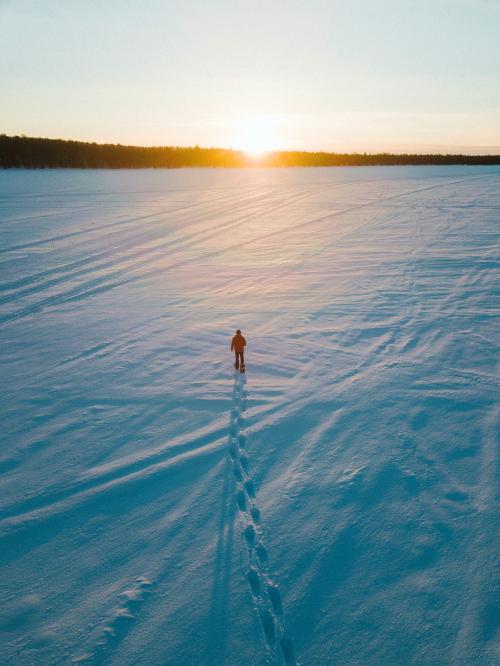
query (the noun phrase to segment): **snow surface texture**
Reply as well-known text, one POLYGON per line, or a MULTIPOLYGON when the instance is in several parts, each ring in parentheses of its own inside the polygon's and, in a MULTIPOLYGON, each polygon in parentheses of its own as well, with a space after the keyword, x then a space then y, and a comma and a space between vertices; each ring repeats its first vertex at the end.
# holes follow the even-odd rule
POLYGON ((498 664, 498 522, 495 503, 497 484, 498 223, 500 212, 500 169, 493 167, 345 168, 341 169, 126 171, 16 171, 0 173, 0 349, 2 376, 0 475, 0 662, 12 664, 188 664, 419 665, 498 664), (241 328, 248 341, 246 376, 235 375, 229 345, 235 328, 241 328))

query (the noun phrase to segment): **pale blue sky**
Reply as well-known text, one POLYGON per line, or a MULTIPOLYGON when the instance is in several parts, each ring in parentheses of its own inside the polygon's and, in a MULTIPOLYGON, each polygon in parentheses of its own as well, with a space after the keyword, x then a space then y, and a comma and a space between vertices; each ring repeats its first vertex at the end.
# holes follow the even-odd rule
POLYGON ((211 145, 246 148, 261 143, 263 148, 346 150, 500 150, 500 0, 270 0, 266 1, 211 0, 0 0, 0 132, 141 144, 211 145))

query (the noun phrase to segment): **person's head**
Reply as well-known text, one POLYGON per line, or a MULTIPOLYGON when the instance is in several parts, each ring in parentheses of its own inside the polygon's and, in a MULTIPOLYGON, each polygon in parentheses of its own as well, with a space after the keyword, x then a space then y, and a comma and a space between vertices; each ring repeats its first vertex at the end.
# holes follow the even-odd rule
POLYGON ((241 335, 241 331, 239 328, 236 332, 237 335, 241 335))

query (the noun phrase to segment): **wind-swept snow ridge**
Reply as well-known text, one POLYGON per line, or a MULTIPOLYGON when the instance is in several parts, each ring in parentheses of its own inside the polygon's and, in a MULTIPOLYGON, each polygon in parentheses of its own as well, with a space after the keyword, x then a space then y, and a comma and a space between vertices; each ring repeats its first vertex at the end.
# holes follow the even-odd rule
POLYGON ((255 609, 258 614, 264 633, 269 663, 284 663, 288 666, 297 664, 292 643, 285 629, 282 600, 278 585, 270 572, 269 555, 265 546, 261 526, 261 513, 257 505, 255 483, 250 470, 248 451, 248 442, 245 430, 246 425, 244 415, 247 406, 248 392, 246 388, 246 377, 235 371, 232 406, 230 419, 229 454, 232 461, 233 471, 236 482, 236 500, 241 519, 241 531, 248 550, 249 565, 246 574, 255 609))

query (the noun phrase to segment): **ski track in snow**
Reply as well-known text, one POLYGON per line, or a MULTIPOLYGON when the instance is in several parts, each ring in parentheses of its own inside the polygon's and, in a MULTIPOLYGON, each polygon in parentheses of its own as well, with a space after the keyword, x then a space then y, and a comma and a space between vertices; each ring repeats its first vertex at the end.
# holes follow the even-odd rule
POLYGON ((78 663, 158 666, 266 664, 433 666, 493 666, 499 654, 497 489, 498 485, 498 225, 500 168, 431 167, 423 168, 143 172, 5 172, 0 174, 0 358, 5 378, 1 400, 0 495, 0 663, 25 665, 78 663), (239 326, 247 336, 252 398, 249 402, 245 376, 228 374, 230 337, 239 326))
MULTIPOLYGON (((288 205, 295 203, 299 197, 295 196, 277 204, 273 203, 269 206, 260 207, 249 215, 239 216, 234 220, 226 224, 217 224, 207 232, 191 234, 188 241, 177 242, 170 240, 143 245, 140 250, 135 250, 137 239, 133 239, 131 244, 121 245, 117 250, 115 258, 96 264, 95 260, 110 255, 111 244, 106 250, 94 256, 89 266, 79 267, 80 263, 87 264, 89 259, 75 262, 61 271, 69 274, 43 282, 38 274, 28 279, 34 283, 34 287, 22 288, 19 284, 7 285, 2 290, 10 292, 13 285, 13 292, 0 298, 0 306, 24 297, 29 296, 90 273, 101 272, 111 268, 104 276, 89 280, 76 287, 66 289, 58 294, 41 299, 34 304, 8 315, 0 316, 0 326, 32 314, 47 308, 74 301, 107 291, 143 279, 147 276, 165 272, 192 263, 199 259, 180 259, 160 268, 140 270, 161 258, 161 251, 168 248, 169 252, 183 251, 198 243, 240 226, 257 215, 263 215, 275 212, 288 205), (130 271, 142 270, 140 274, 133 277, 127 277, 130 271), (133 248, 124 255, 128 247, 133 248)), ((452 180, 444 183, 416 189, 349 207, 337 212, 288 226, 282 229, 255 237, 250 240, 227 246, 210 253, 204 253, 204 258, 214 256, 283 234, 302 227, 320 223, 340 215, 410 195, 453 184, 458 181, 452 180)), ((238 206, 238 201, 233 201, 231 209, 238 206)), ((145 218, 141 216, 132 220, 135 222, 145 218)), ((458 182, 474 179, 469 177, 462 179, 458 182)), ((311 192, 307 192, 301 196, 307 196, 311 192)), ((53 242, 60 239, 49 239, 53 242)))

